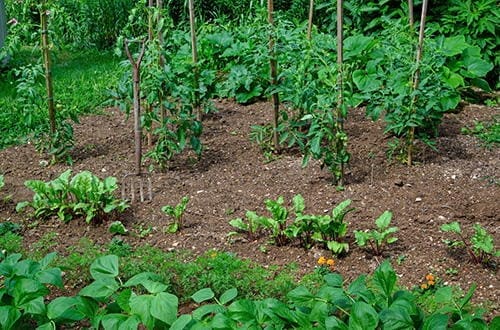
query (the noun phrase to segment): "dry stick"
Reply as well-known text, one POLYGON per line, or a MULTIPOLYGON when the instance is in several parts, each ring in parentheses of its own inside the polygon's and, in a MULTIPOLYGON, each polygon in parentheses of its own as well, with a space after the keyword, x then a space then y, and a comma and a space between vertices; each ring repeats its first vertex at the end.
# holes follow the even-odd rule
MULTIPOLYGON (((338 75, 338 91, 337 114, 337 121, 338 125, 337 129, 343 131, 344 127, 344 120, 342 110, 344 100, 343 99, 343 0, 337 0, 337 53, 338 75)), ((344 163, 342 162, 340 163, 341 169, 340 177, 338 182, 339 186, 343 186, 344 168, 344 163)))
MULTIPOLYGON (((428 4, 428 0, 424 0, 422 6, 421 20, 420 22, 419 37, 416 58, 416 70, 414 74, 413 81, 413 88, 414 92, 418 87, 420 78, 420 63, 422 58, 425 27, 426 13, 428 4)), ((413 147, 415 136, 415 128, 413 125, 410 129, 410 135, 408 141, 408 155, 407 162, 410 167, 413 161, 413 147)), ((415 113, 416 96, 414 96, 412 100, 412 113, 415 113)))
POLYGON ((313 21, 314 4, 314 0, 310 0, 309 9, 308 24, 307 35, 307 39, 310 40, 311 40, 312 29, 313 21))
POLYGON ((53 88, 51 65, 50 50, 48 32, 48 25, 46 4, 43 0, 42 7, 40 14, 41 22, 41 32, 42 52, 44 64, 45 74, 46 90, 47 94, 48 110, 50 130, 51 135, 55 134, 56 130, 56 119, 54 103, 53 88))
POLYGON ((201 108, 199 102, 198 88, 199 86, 198 68, 197 65, 198 61, 198 57, 196 41, 196 30, 195 21, 194 4, 194 0, 189 0, 188 4, 189 6, 190 29, 191 35, 192 55, 192 59, 194 67, 194 72, 195 88, 193 104, 194 109, 196 113, 197 120, 200 121, 202 120, 202 115, 201 108))
POLYGON ((140 41, 141 47, 137 60, 134 59, 129 49, 128 45, 130 41, 126 40, 125 39, 124 44, 126 53, 132 67, 133 87, 134 128, 135 150, 135 161, 136 175, 141 175, 141 169, 142 147, 141 148, 142 133, 140 119, 140 67, 142 59, 144 55, 145 49, 145 40, 140 41))
POLYGON ((273 102, 273 141, 274 149, 278 152, 280 148, 279 143, 278 122, 279 124, 279 108, 280 102, 278 93, 274 90, 277 85, 277 62, 274 50, 275 46, 274 25, 273 15, 274 7, 273 0, 268 0, 268 22, 270 26, 269 46, 270 66, 271 86, 272 84, 273 90, 272 96, 273 102))

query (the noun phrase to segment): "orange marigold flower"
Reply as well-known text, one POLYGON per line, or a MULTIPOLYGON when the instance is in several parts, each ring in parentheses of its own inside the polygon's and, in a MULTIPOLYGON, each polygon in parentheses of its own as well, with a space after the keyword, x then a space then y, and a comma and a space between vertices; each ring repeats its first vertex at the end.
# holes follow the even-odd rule
POLYGON ((428 281, 427 285, 428 284, 430 286, 434 286, 435 285, 435 281, 428 281))
POLYGON ((318 260, 317 263, 320 265, 324 265, 327 261, 325 257, 321 256, 318 260))
POLYGON ((425 278, 427 281, 435 281, 435 279, 434 275, 429 273, 429 274, 426 275, 425 278))
POLYGON ((331 267, 334 266, 335 262, 333 259, 328 259, 326 262, 327 265, 331 267))
POLYGON ((421 289, 425 290, 426 288, 427 290, 428 286, 427 284, 423 284, 419 287, 421 287, 421 289))

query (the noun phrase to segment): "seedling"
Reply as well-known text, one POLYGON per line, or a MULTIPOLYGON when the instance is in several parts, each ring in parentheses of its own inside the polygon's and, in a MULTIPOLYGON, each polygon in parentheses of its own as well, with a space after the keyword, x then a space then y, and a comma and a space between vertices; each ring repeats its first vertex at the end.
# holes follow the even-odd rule
MULTIPOLYGON (((238 231, 247 233, 249 240, 255 240, 258 236, 264 226, 265 221, 263 217, 258 215, 253 211, 247 211, 246 214, 245 221, 241 218, 237 218, 230 221, 229 220, 229 224, 236 228, 238 231)), ((237 232, 231 232, 227 235, 230 236, 237 234, 237 232)))
POLYGON ((174 219, 174 222, 167 226, 166 231, 170 233, 175 233, 180 230, 183 226, 183 216, 190 198, 188 196, 184 196, 179 204, 175 206, 166 205, 162 209, 162 211, 174 219))
POLYGON ((109 231, 111 234, 115 234, 124 235, 128 234, 128 231, 121 221, 115 221, 111 223, 109 227, 109 231))
POLYGON ((493 237, 478 223, 474 224, 473 228, 475 232, 473 236, 468 239, 463 233, 459 223, 457 222, 453 222, 448 224, 443 224, 440 229, 444 232, 451 232, 456 234, 459 238, 459 240, 452 240, 444 239, 443 241, 449 248, 465 248, 471 259, 474 263, 481 264, 488 264, 492 257, 500 257, 500 250, 495 249, 493 237))
POLYGON ((364 247, 369 246, 371 252, 375 255, 381 255, 385 246, 394 243, 399 239, 391 235, 398 231, 398 227, 389 227, 392 217, 392 213, 389 211, 384 211, 375 221, 377 228, 369 231, 354 231, 356 242, 360 247, 364 247))

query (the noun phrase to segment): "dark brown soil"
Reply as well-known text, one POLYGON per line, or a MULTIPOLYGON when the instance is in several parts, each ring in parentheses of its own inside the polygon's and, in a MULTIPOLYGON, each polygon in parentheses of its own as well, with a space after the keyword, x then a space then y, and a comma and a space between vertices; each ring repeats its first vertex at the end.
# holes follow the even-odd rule
MULTIPOLYGON (((297 193, 304 195, 307 212, 318 214, 328 212, 341 201, 350 198, 356 210, 347 216, 351 249, 347 256, 336 261, 337 270, 349 279, 374 270, 382 258, 371 256, 354 244, 353 230, 371 228, 377 216, 388 209, 394 213, 393 224, 399 227, 398 242, 388 248, 384 256, 390 257, 402 284, 409 287, 423 283, 425 274, 432 272, 446 283, 458 284, 466 291, 473 282, 478 284, 474 301, 487 303, 495 315, 499 310, 500 281, 495 263, 489 269, 472 263, 465 253, 452 254, 441 241, 451 237, 438 230, 443 223, 459 221, 469 234, 473 223, 480 223, 493 235, 498 249, 500 212, 499 149, 486 150, 475 137, 461 134, 461 128, 478 120, 490 120, 500 109, 467 104, 459 112, 446 115, 437 144, 438 152, 423 148, 417 158, 418 164, 411 167, 388 161, 385 154, 388 141, 384 135, 382 123, 374 123, 364 118, 363 109, 356 109, 350 115, 347 127, 352 158, 347 171, 345 190, 340 192, 330 183, 331 175, 316 162, 303 169, 300 155, 286 153, 267 163, 260 149, 249 141, 250 125, 267 123, 271 116, 272 106, 269 102, 243 106, 223 99, 215 103, 219 111, 205 119, 203 141, 205 148, 202 158, 198 162, 190 152, 177 157, 166 172, 151 173, 154 197, 152 202, 133 204, 130 211, 120 218, 133 233, 150 226, 154 229, 145 239, 131 234, 124 239, 131 245, 147 243, 165 250, 188 249, 198 254, 211 249, 231 251, 244 258, 248 258, 266 265, 296 263, 304 274, 313 270, 320 255, 330 256, 328 251, 317 248, 305 250, 297 246, 276 247, 263 238, 253 241, 228 239, 227 234, 234 229, 227 222, 236 217, 243 217, 247 209, 265 213, 264 200, 282 195, 288 202, 297 193), (171 221, 161 210, 161 206, 176 204, 185 194, 190 197, 185 219, 185 227, 178 234, 165 234, 163 228, 171 221), (458 275, 447 274, 447 270, 456 270, 458 275)), ((116 110, 110 109, 105 116, 84 117, 75 128, 77 145, 74 155, 73 171, 89 170, 100 176, 115 176, 120 180, 133 169, 133 142, 132 121, 116 110)), ((14 211, 15 203, 29 199, 33 196, 23 184, 28 179, 52 180, 66 169, 66 165, 43 166, 42 158, 30 144, 7 149, 0 152, 0 173, 5 174, 6 184, 1 194, 12 194, 13 202, 1 206, 0 219, 28 223, 33 221, 14 211)), ((64 253, 66 247, 77 242, 85 236, 100 244, 107 244, 112 238, 105 224, 88 226, 83 219, 64 224, 54 219, 24 231, 26 248, 49 231, 57 232, 58 250, 64 253)))

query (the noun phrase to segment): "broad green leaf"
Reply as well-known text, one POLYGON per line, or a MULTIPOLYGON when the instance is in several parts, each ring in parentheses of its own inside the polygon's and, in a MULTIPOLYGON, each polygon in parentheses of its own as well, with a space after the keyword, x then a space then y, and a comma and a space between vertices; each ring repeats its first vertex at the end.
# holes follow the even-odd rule
POLYGON ((305 208, 305 204, 304 199, 300 194, 298 194, 293 197, 294 212, 297 214, 301 213, 303 212, 305 208))
POLYGON ((176 321, 178 308, 178 298, 174 295, 165 292, 161 292, 154 296, 151 302, 151 315, 156 318, 169 325, 174 323, 176 321))
POLYGON ((187 325, 191 322, 193 316, 184 314, 185 315, 182 315, 171 325, 170 330, 181 330, 185 329, 187 325))
POLYGON ((14 329, 14 326, 17 321, 21 316, 21 312, 13 306, 8 305, 6 306, 0 306, 0 324, 2 329, 7 330, 14 329))
POLYGON ((332 251, 335 254, 339 254, 350 251, 349 250, 349 244, 335 241, 328 241, 327 244, 328 249, 332 251))
POLYGON ((81 304, 81 300, 75 297, 58 297, 49 303, 47 307, 47 317, 51 320, 66 320, 77 321, 81 320, 87 316, 76 308, 76 307, 81 304))
POLYGON ((120 292, 116 299, 116 302, 118 305, 124 312, 129 313, 130 313, 130 304, 129 306, 130 299, 132 295, 132 290, 129 288, 127 288, 120 292))
POLYGON ((144 281, 149 280, 153 280, 158 277, 157 275, 151 272, 144 272, 137 274, 130 278, 123 286, 127 287, 141 285, 144 281))
POLYGON ((159 293, 165 291, 168 287, 168 286, 162 283, 155 281, 150 280, 146 280, 142 283, 141 283, 144 288, 148 291, 148 293, 154 294, 159 293))
POLYGON ((444 330, 448 329, 449 316, 448 315, 440 314, 433 314, 426 319, 423 325, 423 326, 422 330, 444 330))
POLYGON ((325 329, 328 330, 348 330, 349 328, 343 321, 334 316, 329 316, 325 321, 325 329))
POLYGON ((377 74, 369 74, 363 70, 355 70, 352 75, 353 81, 358 89, 363 92, 366 93, 372 92, 381 88, 382 82, 378 78, 377 74))
POLYGON ((14 286, 12 295, 14 299, 14 305, 19 307, 37 298, 46 296, 50 292, 47 288, 38 281, 31 279, 23 278, 16 281, 14 286))
POLYGON ((199 307, 192 312, 192 315, 194 319, 202 321, 204 317, 208 315, 213 315, 219 313, 223 313, 225 310, 223 306, 216 304, 207 304, 199 307))
POLYGON ((243 300, 238 300, 234 302, 228 307, 228 311, 231 318, 236 321, 244 323, 249 321, 254 320, 257 315, 256 306, 256 302, 248 299, 241 299, 243 300))
POLYGON ((152 329, 154 326, 155 320, 151 314, 152 301, 155 298, 151 295, 133 295, 130 299, 130 303, 131 313, 139 316, 140 320, 148 329, 152 329))
POLYGON ((219 301, 222 305, 226 305, 227 304, 231 301, 236 298, 238 294, 238 290, 236 288, 232 288, 227 290, 220 296, 219 301))
POLYGON ((450 223, 448 224, 444 224, 440 227, 441 231, 448 232, 453 232, 458 234, 461 233, 461 228, 459 223, 455 221, 455 222, 450 223))
POLYGON ((377 313, 375 309, 370 305, 364 302, 358 301, 353 304, 349 320, 348 330, 365 330, 376 329, 379 322, 379 318, 377 313))
POLYGON ((445 287, 441 287, 437 289, 434 295, 436 303, 440 303, 445 304, 452 303, 453 299, 453 295, 452 288, 447 286, 445 287))
POLYGON ((46 306, 44 302, 44 297, 39 297, 23 305, 22 308, 23 308, 25 313, 36 315, 45 315, 46 313, 46 306))
POLYGON ((89 285, 83 288, 79 293, 80 295, 90 297, 98 300, 106 298, 110 296, 114 293, 119 289, 119 285, 114 278, 106 277, 97 280, 93 282, 89 285))
POLYGON ((388 227, 391 221, 392 217, 392 213, 389 211, 384 211, 375 221, 376 226, 380 229, 382 230, 388 227))
POLYGON ((389 260, 385 260, 375 271, 373 277, 373 283, 378 290, 382 295, 385 301, 385 304, 388 304, 391 297, 395 288, 395 285, 397 280, 397 276, 390 263, 389 260))
POLYGON ((107 314, 102 317, 101 323, 104 330, 137 330, 140 323, 139 317, 135 315, 129 317, 125 315, 121 314, 115 314, 107 314))
POLYGON ((477 287, 477 283, 473 283, 466 294, 460 301, 458 307, 459 305, 459 309, 463 309, 470 301, 477 287))
POLYGON ((113 278, 119 275, 118 266, 118 257, 115 255, 107 255, 98 258, 91 264, 90 269, 91 276, 96 280, 104 278, 113 278))
POLYGON ((35 278, 41 282, 41 283, 50 284, 61 288, 63 287, 62 274, 61 270, 58 268, 51 268, 42 271, 36 274, 35 278))
POLYGON ((306 288, 302 286, 299 286, 288 293, 287 296, 290 300, 297 304, 307 304, 312 302, 315 300, 315 296, 306 288))
POLYGON ((214 298, 215 295, 211 288, 204 288, 194 293, 191 297, 196 303, 200 303, 214 298))
POLYGON ((39 264, 41 268, 42 269, 46 269, 52 262, 57 256, 57 255, 58 254, 55 252, 50 253, 46 254, 42 260, 40 260, 39 264))
POLYGON ((230 220, 229 223, 232 226, 242 231, 248 231, 249 229, 248 224, 244 223, 242 219, 240 218, 235 218, 237 219, 230 220))
POLYGON ((323 278, 326 284, 331 287, 337 288, 341 288, 343 285, 343 279, 342 275, 335 273, 332 273, 325 275, 323 278))
POLYGON ((447 56, 454 56, 460 54, 466 49, 471 46, 465 41, 465 36, 461 35, 457 35, 459 36, 456 36, 445 38, 443 45, 443 53, 447 56))

